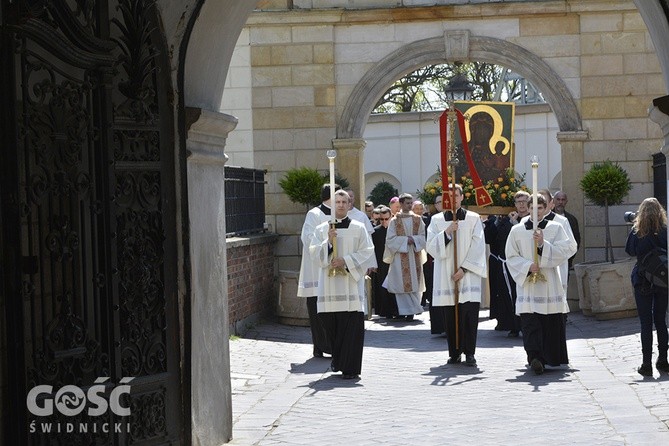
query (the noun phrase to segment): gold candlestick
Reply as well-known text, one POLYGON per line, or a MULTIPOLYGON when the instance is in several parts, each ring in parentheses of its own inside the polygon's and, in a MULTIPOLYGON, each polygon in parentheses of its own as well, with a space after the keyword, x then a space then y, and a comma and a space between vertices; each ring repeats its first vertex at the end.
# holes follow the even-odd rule
MULTIPOLYGON (((326 154, 329 160, 330 197, 330 204, 331 210, 330 227, 335 228, 335 167, 334 162, 337 154, 335 149, 327 150, 326 154)), ((339 275, 346 275, 347 273, 344 268, 330 266, 328 272, 328 276, 333 277, 339 275)), ((335 237, 332 242, 332 253, 330 260, 337 258, 337 238, 335 237)))
MULTIPOLYGON (((538 230, 538 208, 537 210, 538 202, 538 166, 539 164, 537 155, 533 155, 531 159, 532 175, 532 188, 533 192, 532 201, 533 205, 532 208, 533 234, 538 230)), ((541 271, 537 271, 530 274, 528 279, 530 283, 545 282, 546 278, 541 271)), ((534 242, 534 251, 533 262, 538 265, 539 265, 538 247, 536 239, 534 242)))

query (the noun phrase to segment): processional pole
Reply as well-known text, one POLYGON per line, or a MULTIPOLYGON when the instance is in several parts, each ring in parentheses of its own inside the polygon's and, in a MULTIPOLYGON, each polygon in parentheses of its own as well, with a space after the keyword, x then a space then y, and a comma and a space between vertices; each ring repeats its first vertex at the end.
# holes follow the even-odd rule
MULTIPOLYGON (((453 220, 452 224, 457 224, 457 217, 455 195, 456 189, 455 172, 455 166, 459 161, 457 158, 455 143, 455 126, 457 119, 457 114, 453 101, 449 105, 448 117, 449 131, 449 164, 451 168, 451 207, 453 220)), ((454 313, 456 350, 459 350, 459 289, 460 283, 454 283, 454 313)), ((458 261, 458 254, 457 233, 452 233, 454 274, 458 270, 459 266, 458 261)), ((460 136, 465 139, 465 134, 460 136)))
MULTIPOLYGON (((444 209, 450 208, 452 215, 452 224, 457 224, 456 206, 455 197, 456 176, 455 167, 459 161, 456 154, 455 137, 455 128, 458 116, 454 101, 447 101, 448 108, 440 117, 441 156, 442 166, 442 201, 444 205, 444 209), (448 186, 450 183, 450 192, 444 192, 443 188, 448 186)), ((454 291, 455 343, 456 349, 459 349, 459 313, 458 309, 459 299, 459 284, 454 282, 453 287, 454 291)), ((453 245, 453 254, 454 274, 458 267, 457 240, 457 234, 453 234, 451 241, 453 245)), ((466 138, 466 135, 461 135, 462 139, 466 138)))

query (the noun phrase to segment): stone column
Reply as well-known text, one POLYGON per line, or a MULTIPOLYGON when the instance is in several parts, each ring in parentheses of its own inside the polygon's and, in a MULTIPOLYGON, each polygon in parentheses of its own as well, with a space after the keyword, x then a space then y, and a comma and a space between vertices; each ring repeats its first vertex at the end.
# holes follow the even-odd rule
POLYGON ((192 444, 202 446, 216 446, 228 442, 232 436, 232 412, 230 372, 226 253, 224 166, 227 160, 224 150, 227 135, 236 127, 237 119, 228 115, 200 110, 199 115, 188 131, 187 149, 191 152, 187 162, 191 271, 191 400, 192 444))
POLYGON ((569 201, 567 208, 568 212, 574 215, 578 220, 581 237, 580 248, 574 260, 573 264, 583 262, 584 258, 586 240, 585 240, 584 195, 580 187, 579 183, 584 174, 584 143, 588 138, 588 131, 565 131, 557 133, 557 139, 561 146, 562 184, 561 189, 567 194, 569 201))
MULTIPOLYGON (((664 140, 663 145, 659 150, 667 157, 669 157, 669 95, 654 99, 649 111, 649 116, 651 120, 659 125, 662 131, 664 140)), ((667 169, 668 191, 669 189, 669 162, 665 167, 667 169)))
POLYGON ((356 193, 358 203, 354 204, 360 209, 364 209, 365 194, 364 171, 364 149, 366 145, 366 140, 359 138, 352 138, 350 139, 332 139, 332 147, 337 151, 336 166, 336 170, 349 181, 351 189, 356 193))
MULTIPOLYGON (((659 125, 662 131, 664 140, 663 141, 663 145, 660 150, 665 156, 669 158, 669 95, 654 99, 649 111, 649 115, 651 120, 659 125)), ((669 163, 665 163, 666 183, 665 187, 667 192, 667 197, 669 201, 669 163)), ((667 310, 667 317, 669 320, 669 307, 667 310)))

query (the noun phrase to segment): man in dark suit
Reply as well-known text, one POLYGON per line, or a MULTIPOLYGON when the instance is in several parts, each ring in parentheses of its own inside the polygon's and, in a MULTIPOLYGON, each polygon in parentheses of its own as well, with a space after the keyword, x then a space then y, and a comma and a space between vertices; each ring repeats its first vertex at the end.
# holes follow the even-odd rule
MULTIPOLYGON (((558 214, 562 215, 567 218, 573 234, 577 244, 577 249, 580 248, 580 234, 578 222, 575 216, 567 212, 565 209, 568 199, 566 193, 562 191, 558 191, 553 197, 554 205, 554 211, 558 214)), ((574 256, 570 257, 568 261, 569 268, 571 269, 574 256)))

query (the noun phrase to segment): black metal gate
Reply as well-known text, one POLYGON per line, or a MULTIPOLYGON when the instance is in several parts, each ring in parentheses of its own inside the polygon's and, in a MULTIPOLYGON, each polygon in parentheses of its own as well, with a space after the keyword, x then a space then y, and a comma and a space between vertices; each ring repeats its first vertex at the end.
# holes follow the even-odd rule
POLYGON ((177 298, 174 148, 168 65, 164 40, 157 28, 157 11, 151 0, 2 0, 0 115, 1 171, 0 185, 3 277, 1 290, 6 309, 7 369, 11 407, 5 429, 8 444, 180 444, 183 440, 183 401, 180 366, 180 334, 177 298), (109 401, 123 378, 132 377, 130 392, 119 403, 131 411, 127 417, 108 408, 100 416, 91 416, 92 400, 77 401, 78 394, 58 390, 77 386, 85 394, 96 381, 105 385, 102 395, 109 401), (37 403, 42 408, 52 402, 53 416, 37 416, 27 409, 27 398, 32 388, 47 385, 52 390, 38 394, 37 403))

